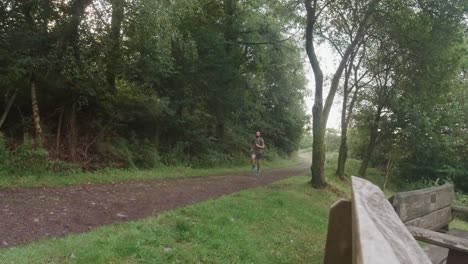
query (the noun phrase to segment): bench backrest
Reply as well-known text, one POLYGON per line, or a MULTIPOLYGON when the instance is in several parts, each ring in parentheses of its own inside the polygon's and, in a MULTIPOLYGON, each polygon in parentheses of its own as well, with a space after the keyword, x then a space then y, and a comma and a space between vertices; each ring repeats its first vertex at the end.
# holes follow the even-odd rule
POLYGON ((396 212, 404 224, 410 226, 414 226, 426 229, 437 230, 447 226, 452 219, 451 209, 454 199, 454 192, 453 185, 447 183, 446 185, 412 191, 396 193, 390 200, 396 212))
POLYGON ((381 190, 375 185, 364 179, 356 177, 352 177, 352 190, 353 195, 352 199, 353 217, 353 250, 355 257, 356 263, 388 264, 393 263, 431 263, 427 256, 410 233, 403 224, 386 198, 381 190))
POLYGON ((356 177, 352 177, 352 197, 351 201, 340 201, 334 204, 330 211, 330 214, 324 264, 331 264, 336 263, 345 264, 398 264, 407 263, 430 264, 431 262, 404 225, 382 192, 378 187, 366 180, 356 177))

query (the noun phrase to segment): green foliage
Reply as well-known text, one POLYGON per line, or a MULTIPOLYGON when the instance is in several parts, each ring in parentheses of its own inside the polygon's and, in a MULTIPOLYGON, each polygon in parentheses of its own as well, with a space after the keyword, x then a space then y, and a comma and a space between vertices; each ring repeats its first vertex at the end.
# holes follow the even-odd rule
POLYGON ((35 143, 26 135, 21 145, 20 145, 12 151, 7 148, 5 139, 0 132, 0 177, 6 177, 17 176, 24 177, 32 174, 43 175, 49 172, 72 173, 76 173, 82 171, 79 165, 57 160, 48 160, 48 153, 46 149, 35 143))
POLYGON ((341 136, 339 131, 335 129, 327 129, 325 136, 325 141, 326 151, 329 152, 338 152, 341 140, 341 136))
POLYGON ((63 173, 68 175, 69 174, 75 174, 81 172, 82 170, 79 164, 75 164, 60 160, 49 160, 47 163, 47 172, 63 173))
POLYGON ((118 138, 111 142, 99 142, 98 149, 100 155, 105 156, 115 166, 122 167, 139 168, 150 169, 159 167, 161 164, 161 160, 156 147, 147 140, 140 141, 134 137, 129 140, 122 138, 118 138))
POLYGON ((301 139, 300 144, 300 148, 303 149, 308 149, 312 148, 313 140, 313 135, 309 133, 304 133, 303 137, 301 139))
POLYGON ((24 139, 22 144, 12 151, 10 152, 8 162, 8 168, 10 173, 14 175, 35 174, 41 174, 47 171, 48 157, 48 151, 41 146, 36 144, 26 135, 24 139))
POLYGON ((9 164, 8 164, 10 153, 6 145, 5 139, 2 133, 0 133, 0 175, 1 175, 7 172, 9 164))
MULTIPOLYGON (((14 107, 2 128, 9 141, 19 141, 25 131, 34 134, 30 101, 30 76, 35 75, 42 124, 47 142, 45 146, 54 157, 59 157, 65 162, 84 164, 88 167, 120 166, 151 168, 166 164, 181 164, 193 166, 207 166, 218 163, 236 163, 247 151, 251 136, 258 130, 263 131, 267 146, 276 148, 280 154, 290 154, 298 148, 305 121, 303 97, 305 86, 301 49, 293 39, 283 38, 299 22, 292 3, 260 0, 252 1, 210 1, 202 0, 158 1, 147 0, 125 1, 125 14, 119 21, 113 12, 119 1, 96 0, 74 5, 75 1, 61 2, 52 1, 0 2, 0 86, 5 87, 0 98, 0 105, 18 88, 18 94, 14 107), (119 25, 118 35, 112 34, 114 25, 119 25), (61 146, 52 146, 57 138, 61 139, 61 146)), ((62 166, 56 163, 53 170, 62 166)))
MULTIPOLYGON (((84 184, 105 184, 138 180, 149 180, 173 178, 188 177, 196 177, 222 175, 233 173, 243 173, 249 168, 250 164, 246 155, 242 160, 236 161, 230 164, 215 164, 215 166, 207 168, 203 166, 189 166, 185 165, 177 166, 169 166, 165 165, 152 169, 143 170, 139 169, 124 169, 108 168, 95 171, 82 171, 78 165, 55 160, 49 161, 48 166, 49 172, 38 174, 22 174, 21 177, 7 177, 11 174, 0 174, 0 188, 39 187, 54 187, 84 184)), ((262 163, 263 170, 282 168, 293 166, 299 163, 298 157, 295 156, 288 159, 280 158, 270 161, 272 155, 268 155, 266 159, 262 163)))
POLYGON ((350 134, 350 148, 351 156, 361 158, 369 147, 371 131, 376 128, 377 138, 370 161, 372 165, 384 167, 390 159, 394 163, 391 179, 399 185, 416 188, 434 183, 453 182, 459 190, 468 191, 466 182, 468 169, 468 149, 466 144, 468 123, 466 116, 468 99, 466 91, 467 84, 466 73, 466 40, 464 34, 466 27, 463 21, 464 6, 461 1, 449 1, 437 3, 432 1, 404 2, 397 1, 386 7, 392 9, 388 16, 381 17, 373 23, 373 32, 383 40, 379 45, 371 44, 369 48, 365 66, 371 70, 376 81, 370 83, 361 97, 350 134))

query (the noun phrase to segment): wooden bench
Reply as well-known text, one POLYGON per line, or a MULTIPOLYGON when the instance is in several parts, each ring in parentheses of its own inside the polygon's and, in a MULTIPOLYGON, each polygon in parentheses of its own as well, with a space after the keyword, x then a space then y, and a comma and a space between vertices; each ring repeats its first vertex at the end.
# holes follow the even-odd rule
POLYGON ((425 252, 433 263, 437 264, 468 263, 468 231, 454 229, 449 230, 448 226, 453 219, 453 213, 458 212, 468 212, 467 208, 454 206, 454 190, 453 185, 447 184, 446 185, 406 192, 397 193, 393 197, 389 199, 399 217, 414 237, 418 240, 431 244, 425 248, 425 252))
POLYGON ((396 213, 392 206, 378 187, 366 180, 356 177, 352 177, 352 200, 340 200, 331 207, 329 221, 324 263, 329 264, 430 264, 431 262, 396 213))

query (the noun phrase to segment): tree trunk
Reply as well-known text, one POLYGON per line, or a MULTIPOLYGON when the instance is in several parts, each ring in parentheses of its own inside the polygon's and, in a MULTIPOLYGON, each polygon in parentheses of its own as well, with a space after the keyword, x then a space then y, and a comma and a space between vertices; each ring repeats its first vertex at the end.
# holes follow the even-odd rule
MULTIPOLYGON (((160 143, 161 134, 161 130, 159 126, 157 125, 156 126, 154 132, 154 142, 155 146, 159 149, 160 143)), ((156 120, 155 122, 156 124, 158 124, 156 120)))
MULTIPOLYGON (((348 70, 350 75, 352 69, 354 68, 354 83, 351 89, 345 91, 344 99, 342 107, 342 121, 341 119, 342 127, 341 140, 339 153, 337 170, 336 175, 343 179, 346 173, 344 173, 346 165, 348 151, 347 140, 347 133, 349 124, 351 120, 352 115, 355 103, 356 103, 360 87, 359 83, 365 74, 358 78, 358 70, 363 58, 362 56, 356 66, 351 64, 348 70), (353 95, 350 102, 348 106, 346 106, 350 93, 354 87, 353 95)), ((349 86, 345 82, 345 87, 349 86)))
POLYGON ((31 78, 31 84, 30 82, 31 88, 31 98, 32 106, 33 118, 35 130, 35 136, 36 140, 42 143, 42 129, 40 123, 40 115, 36 92, 36 81, 34 75, 31 78))
POLYGON ((17 90, 16 88, 13 94, 8 101, 5 108, 3 113, 1 117, 0 118, 0 128, 1 128, 6 119, 11 108, 15 100, 17 94, 17 90))
POLYGON ((312 176, 312 186, 316 188, 323 188, 326 186, 326 182, 324 173, 325 155, 324 132, 325 130, 323 126, 322 116, 323 116, 322 108, 320 107, 321 103, 317 103, 317 99, 313 107, 313 139, 312 162, 311 170, 312 176))
POLYGON ((389 175, 392 167, 393 166, 393 162, 392 159, 389 158, 389 159, 387 163, 386 168, 385 179, 383 185, 382 190, 385 190, 387 187, 389 179, 389 175))
POLYGON ((218 120, 216 126, 216 135, 218 139, 222 141, 224 139, 225 125, 223 120, 218 120))
POLYGON ((64 112, 64 108, 63 106, 60 110, 59 118, 58 123, 57 131, 56 136, 56 153, 57 157, 59 155, 60 147, 61 135, 64 112))
POLYGON ((109 41, 110 49, 108 53, 106 78, 111 91, 115 91, 116 87, 115 80, 116 82, 116 77, 119 67, 120 50, 121 34, 120 35, 122 22, 124 18, 124 10, 125 0, 111 0, 112 8, 111 26, 109 36, 109 41))
POLYGON ((77 105, 76 100, 74 103, 73 101, 70 117, 70 127, 69 138, 70 152, 70 156, 72 161, 75 162, 77 161, 76 152, 77 135, 76 120, 76 111, 77 105))
POLYGON ((323 112, 324 127, 326 127, 329 115, 338 86, 343 72, 346 66, 347 61, 353 53, 355 51, 356 47, 364 36, 367 30, 370 17, 373 14, 375 6, 378 4, 379 0, 372 0, 369 4, 363 19, 360 23, 356 35, 353 40, 346 49, 338 67, 334 74, 328 95, 325 104, 323 112))
POLYGON ((371 131, 370 141, 367 148, 364 156, 358 173, 359 175, 360 176, 365 178, 367 176, 366 174, 371 156, 374 148, 375 148, 375 134, 372 132, 371 131))
POLYGON ((317 4, 317 0, 306 0, 305 3, 307 13, 306 36, 306 51, 312 68, 314 73, 315 85, 315 92, 314 105, 312 109, 313 119, 313 132, 312 161, 311 172, 312 176, 311 183, 314 188, 324 188, 326 184, 324 172, 325 155, 324 136, 323 107, 323 73, 320 67, 313 42, 314 28, 316 22, 317 4))
POLYGON ((78 68, 81 64, 79 39, 80 37, 79 30, 79 26, 82 20, 84 13, 86 9, 92 2, 92 0, 73 0, 70 4, 68 11, 70 15, 70 19, 68 23, 63 36, 64 42, 69 44, 73 48, 73 52, 78 68))
POLYGON ((370 130, 370 137, 368 145, 361 164, 359 171, 359 176, 364 177, 366 177, 366 173, 368 168, 369 162, 376 144, 378 134, 378 130, 381 112, 383 107, 379 105, 379 107, 370 130))
POLYGON ((345 170, 347 158, 348 151, 347 140, 347 128, 344 129, 346 130, 342 130, 340 146, 339 152, 337 169, 336 174, 340 179, 344 179, 345 177, 345 170))
POLYGON ((317 21, 317 14, 321 12, 318 9, 317 0, 305 0, 306 11, 307 15, 306 34, 306 51, 314 73, 315 83, 315 94, 313 110, 313 152, 311 172, 312 172, 312 185, 316 188, 322 188, 326 185, 324 172, 325 154, 325 131, 330 110, 343 72, 346 66, 347 61, 366 32, 368 25, 368 21, 375 7, 379 0, 373 0, 370 2, 353 40, 344 52, 342 59, 333 77, 329 92, 324 107, 323 102, 323 75, 315 51, 313 42, 314 34, 314 27, 317 21))
POLYGON ((349 87, 349 80, 353 63, 354 57, 353 55, 351 59, 350 59, 348 68, 345 69, 345 78, 343 88, 343 100, 342 104, 341 127, 341 139, 339 151, 338 161, 336 174, 340 179, 344 179, 345 167, 347 156, 348 149, 347 146, 347 133, 348 125, 346 115, 347 117, 347 104, 349 92, 348 85, 349 87))

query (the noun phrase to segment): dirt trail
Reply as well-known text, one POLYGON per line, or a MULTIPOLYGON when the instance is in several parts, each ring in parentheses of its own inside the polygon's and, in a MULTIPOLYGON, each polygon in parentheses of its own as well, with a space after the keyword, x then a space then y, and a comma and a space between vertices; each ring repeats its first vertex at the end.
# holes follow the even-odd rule
POLYGON ((84 185, 55 188, 43 188, 0 190, 0 247, 10 247, 50 237, 61 237, 69 234, 86 232, 94 228, 108 224, 138 219, 176 208, 247 189, 265 185, 281 179, 302 174, 308 171, 307 165, 304 163, 298 166, 282 169, 264 171, 262 175, 258 177, 251 173, 204 177, 155 180, 99 185, 84 185))

